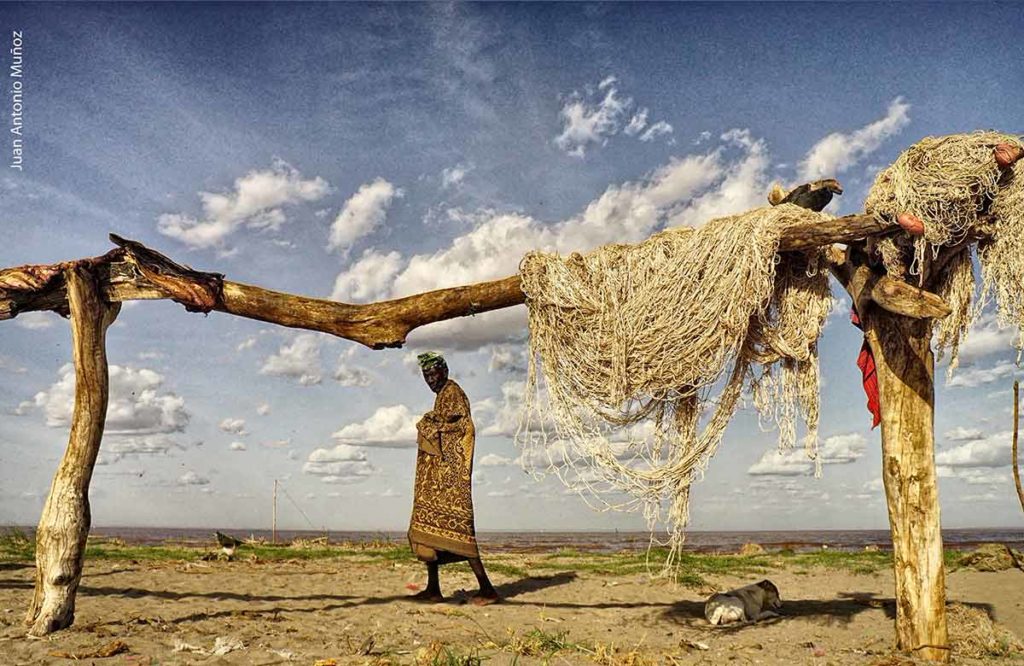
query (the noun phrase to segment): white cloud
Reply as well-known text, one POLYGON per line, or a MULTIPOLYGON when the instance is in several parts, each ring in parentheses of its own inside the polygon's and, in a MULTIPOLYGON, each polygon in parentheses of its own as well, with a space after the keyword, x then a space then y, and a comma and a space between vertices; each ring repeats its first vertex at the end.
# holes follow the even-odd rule
POLYGON ((518 374, 525 373, 527 369, 528 355, 527 348, 523 345, 494 345, 491 349, 491 354, 488 367, 488 371, 492 373, 501 372, 512 374, 518 374))
POLYGON ((1016 329, 1011 327, 1000 327, 994 312, 987 312, 981 316, 968 331, 965 339, 959 350, 959 357, 962 364, 969 364, 985 356, 998 352, 1007 352, 1012 348, 1017 338, 1016 329))
POLYGON ((377 473, 378 469, 369 463, 365 453, 356 447, 345 444, 340 444, 330 449, 322 448, 315 449, 309 456, 303 467, 303 473, 322 477, 324 482, 329 483, 342 484, 359 482, 377 473))
POLYGON ((58 319, 58 317, 52 313, 39 311, 31 311, 19 314, 15 319, 15 324, 23 328, 31 330, 41 330, 51 328, 58 319))
POLYGON ((184 446, 175 439, 165 434, 150 434, 138 436, 128 436, 124 435, 107 437, 103 441, 102 450, 105 455, 105 464, 115 463, 126 457, 146 455, 166 455, 173 449, 185 450, 184 446))
POLYGON ((944 433, 944 439, 955 441, 969 441, 982 439, 984 436, 981 430, 976 428, 965 428, 962 426, 958 426, 944 433))
POLYGON ((583 93, 576 91, 567 96, 559 114, 562 124, 562 131, 554 140, 555 144, 566 153, 578 157, 583 157, 587 149, 593 145, 605 146, 611 136, 622 132, 629 136, 640 135, 640 141, 649 141, 658 135, 672 132, 672 126, 662 120, 648 126, 649 109, 640 108, 633 112, 635 106, 632 98, 620 96, 615 77, 609 76, 600 83, 596 91, 587 90, 583 93))
POLYGON ((803 182, 838 175, 856 164, 879 148, 883 142, 899 133, 909 122, 909 105, 901 97, 897 97, 890 104, 884 117, 848 134, 836 132, 825 137, 811 148, 800 165, 799 180, 803 182))
POLYGON ((219 425, 219 429, 226 432, 242 436, 249 434, 245 429, 245 423, 244 419, 225 418, 219 425))
POLYGON ((634 114, 627 125, 623 128, 623 132, 629 136, 635 136, 644 130, 648 123, 647 120, 649 113, 649 109, 645 108, 639 108, 634 114))
POLYGON ((864 456, 867 441, 865 437, 858 433, 849 433, 827 437, 821 444, 818 454, 823 464, 841 464, 852 463, 864 456))
POLYGON ((371 377, 368 371, 363 368, 350 364, 349 361, 357 349, 353 346, 339 356, 339 364, 333 375, 334 379, 339 382, 342 386, 349 387, 366 387, 372 382, 371 377))
MULTIPOLYGON (((762 143, 750 141, 748 135, 725 134, 729 147, 743 154, 738 165, 726 167, 722 150, 673 160, 640 182, 610 187, 578 215, 560 223, 548 224, 518 213, 494 213, 482 216, 476 227, 433 254, 413 255, 395 277, 390 295, 396 297, 514 275, 524 254, 533 250, 568 252, 585 251, 610 242, 638 242, 650 236, 668 216, 685 214, 694 196, 719 183, 726 193, 713 199, 698 198, 699 208, 689 218, 709 213, 725 214, 747 209, 755 200, 759 204, 767 187, 761 163, 768 164, 762 143)), ((470 323, 464 319, 432 324, 414 332, 409 340, 423 346, 470 349, 492 342, 519 340, 525 336, 525 312, 519 308, 477 315, 470 323)), ((688 223, 693 219, 679 219, 678 223, 688 223)), ((707 218, 696 219, 703 224, 707 218)))
POLYGON ((673 127, 665 121, 659 121, 650 126, 639 136, 639 140, 643 142, 649 142, 657 137, 665 134, 669 134, 673 132, 673 127))
POLYGON ((449 189, 458 188, 463 182, 466 176, 473 167, 459 164, 453 167, 447 168, 442 171, 442 189, 449 189))
POLYGON ((256 410, 257 414, 263 416, 269 415, 271 412, 271 407, 269 403, 264 402, 259 405, 256 410))
MULTIPOLYGON (((128 366, 110 365, 108 369, 109 377, 109 395, 105 429, 107 435, 128 434, 135 435, 180 432, 184 430, 189 421, 184 399, 174 394, 160 391, 165 378, 153 370, 128 366)), ((34 406, 43 410, 48 427, 70 427, 74 404, 75 373, 73 364, 66 364, 58 371, 59 379, 46 390, 35 394, 34 406)))
POLYGON ((229 446, 230 451, 246 451, 247 449, 245 443, 238 441, 234 441, 229 446))
MULTIPOLYGON (((781 451, 777 449, 766 451, 758 461, 748 469, 748 474, 754 476, 808 476, 814 473, 815 461, 809 457, 803 448, 794 448, 781 451)), ((863 457, 866 447, 866 439, 860 433, 847 433, 828 437, 819 446, 818 455, 823 465, 853 463, 863 457)))
POLYGON ((958 478, 971 485, 999 486, 1013 483, 1009 470, 1003 471, 990 467, 959 467, 940 465, 937 468, 937 475, 941 478, 958 478))
POLYGON ((178 478, 177 483, 182 486, 204 486, 210 483, 209 479, 200 475, 193 471, 189 471, 178 478))
POLYGON ((368 418, 362 422, 349 424, 332 434, 332 438, 344 444, 389 448, 407 448, 416 446, 417 434, 415 424, 416 418, 406 405, 381 406, 368 418))
POLYGON ((972 388, 1014 376, 1016 369, 1015 363, 1008 361, 1002 361, 989 368, 961 368, 952 378, 947 379, 946 386, 951 387, 961 387, 972 388))
POLYGON ((784 451, 774 450, 766 451, 758 461, 748 469, 747 474, 755 476, 806 476, 814 473, 814 461, 809 458, 803 449, 789 449, 784 451))
POLYGON ((1011 431, 1006 431, 987 436, 982 439, 977 439, 937 453, 935 457, 936 466, 955 467, 999 467, 1011 464, 1011 431))
POLYGON ((237 345, 236 348, 237 351, 242 351, 254 347, 256 343, 256 337, 250 337, 245 340, 237 345))
POLYGON ((513 459, 501 456, 497 454, 492 453, 484 456, 479 460, 479 465, 482 467, 492 467, 505 466, 513 464, 513 459))
POLYGON ((396 276, 401 269, 402 259, 401 255, 394 251, 384 254, 372 249, 368 249, 363 252, 361 258, 337 276, 330 299, 345 302, 370 302, 382 299, 387 295, 396 276))
POLYGON ((259 230, 279 228, 286 220, 282 206, 315 201, 326 195, 331 188, 323 178, 303 179, 298 171, 283 161, 277 159, 271 169, 251 171, 235 181, 233 190, 225 193, 199 192, 204 215, 202 221, 184 214, 163 214, 158 219, 158 231, 162 234, 180 241, 193 248, 220 247, 228 237, 240 228, 259 230))
POLYGON ((383 178, 378 178, 373 181, 362 185, 346 202, 331 226, 327 249, 345 252, 358 240, 372 233, 384 220, 393 199, 402 197, 404 192, 383 178))
POLYGON ((322 380, 322 370, 320 362, 320 339, 316 333, 303 333, 295 336, 291 344, 282 345, 277 354, 268 357, 260 370, 260 374, 285 377, 293 379, 302 385, 312 385, 319 384, 322 380))
POLYGON ((501 388, 501 398, 499 403, 489 399, 481 403, 481 412, 493 411, 494 415, 490 423, 480 431, 481 436, 500 437, 514 437, 519 426, 526 386, 524 381, 513 380, 504 382, 501 388))

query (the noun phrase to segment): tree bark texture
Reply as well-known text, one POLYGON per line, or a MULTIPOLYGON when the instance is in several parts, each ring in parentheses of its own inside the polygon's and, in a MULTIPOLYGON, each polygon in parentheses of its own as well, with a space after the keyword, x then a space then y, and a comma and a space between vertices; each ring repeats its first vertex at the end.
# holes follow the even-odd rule
POLYGON ((883 475, 892 537, 896 595, 896 632, 898 649, 932 661, 947 662, 950 654, 945 611, 945 577, 939 503, 934 454, 934 359, 931 347, 931 321, 904 318, 873 307, 866 312, 866 336, 876 361, 882 411, 881 430, 883 475))
POLYGON ((105 332, 119 312, 120 305, 104 302, 93 268, 83 264, 65 267, 63 274, 67 289, 76 377, 74 408, 68 446, 56 472, 36 533, 36 572, 34 594, 25 619, 30 635, 41 636, 70 626, 74 619, 76 593, 81 577, 87 538, 91 522, 88 489, 101 441, 108 402, 108 368, 105 347, 105 332))

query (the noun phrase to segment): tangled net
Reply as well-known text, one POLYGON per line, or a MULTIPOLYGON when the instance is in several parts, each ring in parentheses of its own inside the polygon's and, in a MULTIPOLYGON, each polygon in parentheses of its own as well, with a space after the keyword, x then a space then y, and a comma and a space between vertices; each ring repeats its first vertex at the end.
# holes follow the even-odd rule
POLYGON ((1024 347, 1024 161, 1019 161, 1010 169, 999 168, 992 151, 999 144, 1021 147, 1020 137, 996 132, 973 133, 925 138, 903 152, 893 164, 879 173, 865 203, 865 210, 883 220, 890 220, 900 213, 912 213, 924 222, 924 235, 916 239, 904 234, 884 239, 875 245, 887 273, 903 279, 915 274, 921 283, 925 282, 951 306, 953 313, 938 322, 937 345, 940 358, 947 351, 950 358, 949 373, 957 367, 959 347, 968 329, 992 297, 997 301, 999 326, 1015 326, 1019 332, 1017 349, 1024 347), (974 303, 976 287, 972 256, 980 228, 990 222, 995 224, 975 248, 982 271, 981 296, 974 303))
POLYGON ((601 508, 642 508, 651 526, 662 517, 666 500, 673 558, 682 542, 688 515, 689 488, 713 455, 749 381, 761 417, 780 426, 780 447, 794 446, 798 420, 802 417, 806 427, 804 443, 810 457, 816 456, 819 395, 817 341, 832 304, 827 275, 817 270, 818 255, 778 255, 780 236, 789 225, 823 220, 825 216, 788 203, 711 221, 701 229, 681 228, 665 231, 638 245, 607 245, 584 256, 576 253, 564 258, 540 252, 528 253, 519 269, 529 311, 531 358, 524 415, 516 441, 527 450, 536 448, 567 485, 595 499, 601 508), (615 506, 608 501, 607 490, 624 492, 628 499, 615 506))

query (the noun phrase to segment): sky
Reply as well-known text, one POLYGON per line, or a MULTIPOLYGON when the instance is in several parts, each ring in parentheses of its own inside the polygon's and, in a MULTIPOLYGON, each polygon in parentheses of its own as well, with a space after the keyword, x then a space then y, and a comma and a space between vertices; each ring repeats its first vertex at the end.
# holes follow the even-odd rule
MULTIPOLYGON (((266 288, 347 302, 367 302, 512 275, 528 250, 582 251, 610 242, 635 242, 670 226, 691 225, 764 204, 770 185, 835 175, 846 188, 826 212, 858 213, 876 172, 921 137, 989 128, 1020 133, 1017 92, 1024 77, 1024 44, 1010 36, 1024 30, 1024 13, 1011 4, 272 4, 74 4, 0 5, 3 127, 12 125, 11 43, 17 33, 23 48, 23 169, 13 169, 8 131, 0 179, 0 266, 55 262, 105 253, 110 232, 136 239, 188 265, 266 288)), ((372 351, 347 341, 216 313, 192 315, 171 301, 128 302, 108 334, 111 392, 106 431, 90 492, 94 525, 268 528, 274 480, 281 481, 280 528, 343 530, 403 529, 408 525, 415 460, 414 422, 433 402, 413 360, 420 350, 441 350, 472 403, 478 433, 474 490, 478 530, 644 530, 638 514, 595 511, 553 478, 528 475, 513 440, 525 379, 526 312, 520 307, 421 328, 404 349, 372 351)), ((821 341, 823 477, 801 454, 780 454, 749 408, 738 412, 691 503, 691 527, 702 530, 886 528, 878 430, 871 429, 855 362, 861 342, 835 284, 837 303, 821 341)), ((1011 383, 1019 376, 1012 336, 985 313, 966 341, 960 368, 949 378, 937 368, 936 455, 944 527, 1024 527, 1010 473, 1011 383)), ((68 323, 53 313, 31 313, 0 323, 0 524, 35 525, 67 438, 74 388, 68 323)))

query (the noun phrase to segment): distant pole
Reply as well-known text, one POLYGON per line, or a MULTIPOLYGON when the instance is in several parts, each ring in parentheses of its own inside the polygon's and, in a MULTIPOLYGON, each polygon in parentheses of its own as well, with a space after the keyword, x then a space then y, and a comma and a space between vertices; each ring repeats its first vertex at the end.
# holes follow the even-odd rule
POLYGON ((277 544, 277 498, 278 482, 275 478, 274 484, 273 501, 272 524, 272 543, 277 544))
POLYGON ((1019 381, 1015 380, 1013 388, 1014 398, 1013 423, 1012 448, 1013 474, 1016 490, 1023 511, 1024 509, 1024 491, 1022 487, 1018 459, 1018 434, 1019 412, 1019 381))

